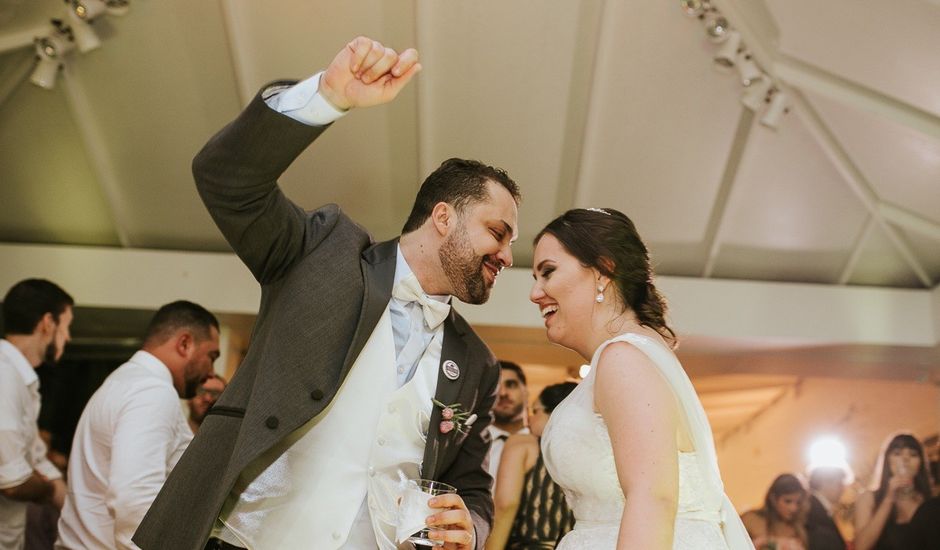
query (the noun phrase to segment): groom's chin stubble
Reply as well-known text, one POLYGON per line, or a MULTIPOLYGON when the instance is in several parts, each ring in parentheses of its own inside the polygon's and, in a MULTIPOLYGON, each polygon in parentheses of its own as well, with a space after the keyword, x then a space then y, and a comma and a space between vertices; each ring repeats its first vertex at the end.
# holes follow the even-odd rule
POLYGON ((487 285, 483 279, 475 281, 478 285, 467 284, 465 289, 468 296, 464 297, 457 296, 466 303, 474 305, 482 305, 488 301, 492 289, 492 285, 487 285))

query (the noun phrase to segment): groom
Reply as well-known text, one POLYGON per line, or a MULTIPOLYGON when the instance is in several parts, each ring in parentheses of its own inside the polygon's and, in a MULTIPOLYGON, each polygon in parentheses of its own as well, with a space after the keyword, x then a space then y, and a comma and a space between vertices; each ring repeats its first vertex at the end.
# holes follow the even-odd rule
POLYGON ((325 71, 301 83, 277 82, 264 89, 237 119, 214 136, 193 161, 198 191, 219 228, 262 286, 262 299, 249 351, 232 382, 208 415, 136 533, 134 540, 142 549, 269 548, 394 548, 401 477, 432 479, 457 487, 457 493, 433 498, 432 537, 455 549, 482 548, 489 531, 493 508, 484 461, 489 445, 486 433, 500 372, 496 359, 466 323, 450 306, 451 296, 475 305, 486 301, 498 273, 512 262, 510 246, 517 234, 518 188, 505 172, 474 161, 448 159, 424 181, 399 239, 373 245, 370 236, 334 204, 307 213, 284 197, 275 181, 299 154, 348 109, 389 103, 421 68, 413 48, 400 53, 362 36, 345 45, 325 71))

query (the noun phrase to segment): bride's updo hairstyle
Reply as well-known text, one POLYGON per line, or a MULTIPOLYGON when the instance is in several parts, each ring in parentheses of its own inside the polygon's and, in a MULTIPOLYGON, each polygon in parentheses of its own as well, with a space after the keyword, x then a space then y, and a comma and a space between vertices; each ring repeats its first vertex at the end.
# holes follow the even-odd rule
POLYGON ((632 310, 640 324, 656 331, 668 342, 674 346, 676 342, 676 335, 666 322, 665 318, 667 307, 664 299, 653 284, 648 251, 638 234, 632 220, 615 209, 570 209, 549 223, 533 240, 536 245, 545 234, 553 235, 584 267, 595 269, 613 281, 624 308, 632 310))

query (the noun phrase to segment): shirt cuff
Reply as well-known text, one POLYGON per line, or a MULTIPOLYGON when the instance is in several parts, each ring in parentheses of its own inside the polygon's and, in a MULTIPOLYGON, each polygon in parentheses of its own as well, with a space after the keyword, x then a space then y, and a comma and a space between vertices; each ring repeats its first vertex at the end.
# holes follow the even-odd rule
POLYGON ((24 458, 20 458, 13 461, 0 465, 0 489, 6 489, 19 486, 31 476, 33 471, 28 462, 24 458))
POLYGON ((286 89, 276 90, 266 90, 264 94, 266 104, 271 108, 302 123, 312 126, 325 126, 344 116, 348 111, 339 110, 331 104, 318 92, 320 79, 323 71, 286 89))
POLYGON ((35 465, 35 470, 50 480, 62 478, 62 474, 60 470, 46 459, 44 459, 35 465))

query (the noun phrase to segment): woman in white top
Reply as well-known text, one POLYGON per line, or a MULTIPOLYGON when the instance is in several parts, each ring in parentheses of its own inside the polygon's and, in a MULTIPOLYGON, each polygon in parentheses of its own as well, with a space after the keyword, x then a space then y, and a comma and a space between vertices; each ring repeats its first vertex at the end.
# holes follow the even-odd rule
POLYGON ((541 443, 549 474, 563 488, 576 517, 576 527, 562 540, 558 550, 593 549, 748 549, 754 547, 723 491, 711 431, 700 402, 672 350, 677 338, 665 321, 666 305, 653 283, 647 250, 626 215, 611 209, 577 209, 566 212, 543 229, 536 238, 533 286, 530 299, 540 307, 549 340, 578 352, 593 365, 585 380, 552 414, 541 443))

